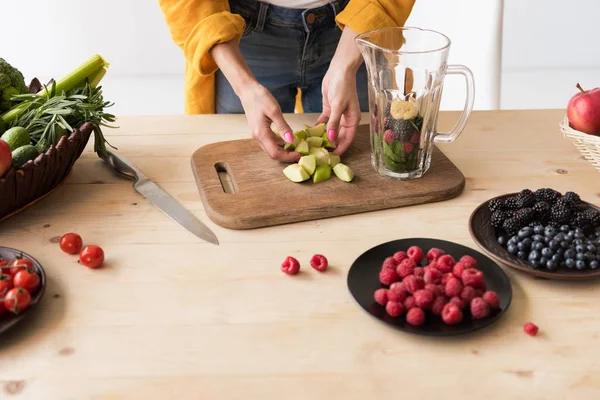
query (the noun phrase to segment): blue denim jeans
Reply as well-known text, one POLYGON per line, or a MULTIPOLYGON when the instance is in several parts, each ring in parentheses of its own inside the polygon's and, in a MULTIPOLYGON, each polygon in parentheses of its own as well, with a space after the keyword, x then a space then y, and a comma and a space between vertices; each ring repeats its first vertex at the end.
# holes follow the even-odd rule
MULTIPOLYGON (((242 16, 247 24, 239 46, 242 54, 259 83, 268 89, 279 103, 283 113, 293 113, 298 88, 302 89, 302 104, 304 112, 320 113, 322 109, 322 99, 321 84, 335 51, 341 35, 341 31, 335 22, 335 17, 345 6, 348 0, 335 1, 324 6, 307 10, 286 8, 251 0, 230 0, 231 11, 242 16)), ((244 113, 240 100, 223 74, 219 69, 216 73, 216 113, 244 113)), ((367 75, 364 62, 357 73, 357 89, 361 111, 368 111, 367 75)))

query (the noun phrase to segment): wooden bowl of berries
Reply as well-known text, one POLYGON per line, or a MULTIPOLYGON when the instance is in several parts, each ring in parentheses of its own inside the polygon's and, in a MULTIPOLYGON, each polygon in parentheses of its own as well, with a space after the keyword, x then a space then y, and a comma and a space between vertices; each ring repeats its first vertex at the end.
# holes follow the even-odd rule
POLYGON ((468 247, 447 241, 428 238, 414 238, 393 241, 381 244, 366 251, 353 263, 348 273, 347 282, 350 291, 358 305, 374 318, 388 325, 406 332, 430 336, 452 336, 469 333, 488 326, 499 319, 506 311, 511 303, 512 291, 510 280, 503 270, 488 257, 468 247))
POLYGON ((473 211, 469 223, 470 233, 474 240, 489 256, 502 263, 516 269, 541 278, 571 280, 582 280, 600 277, 600 208, 582 200, 578 194, 570 191, 563 194, 551 188, 541 188, 534 191, 528 189, 499 196, 484 202, 473 211))
POLYGON ((15 249, 4 247, 0 247, 0 268, 2 272, 0 276, 0 334, 5 332, 23 320, 40 301, 45 291, 46 283, 46 276, 44 270, 39 262, 29 255, 15 249))

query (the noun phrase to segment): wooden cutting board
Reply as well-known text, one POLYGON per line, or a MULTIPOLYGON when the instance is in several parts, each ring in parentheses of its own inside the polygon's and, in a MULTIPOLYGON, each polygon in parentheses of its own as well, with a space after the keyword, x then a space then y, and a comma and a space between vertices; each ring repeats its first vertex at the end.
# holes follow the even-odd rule
POLYGON ((435 146, 433 151, 431 167, 425 176, 419 179, 404 181, 379 176, 370 161, 369 125, 361 125, 356 138, 341 160, 355 172, 355 179, 350 183, 342 182, 333 173, 330 180, 315 184, 311 180, 300 183, 291 182, 281 172, 287 164, 272 160, 260 147, 254 139, 245 139, 213 143, 200 148, 192 154, 191 164, 207 215, 215 223, 223 227, 233 229, 250 229, 398 207, 446 200, 461 194, 465 184, 465 178, 455 165, 435 146))

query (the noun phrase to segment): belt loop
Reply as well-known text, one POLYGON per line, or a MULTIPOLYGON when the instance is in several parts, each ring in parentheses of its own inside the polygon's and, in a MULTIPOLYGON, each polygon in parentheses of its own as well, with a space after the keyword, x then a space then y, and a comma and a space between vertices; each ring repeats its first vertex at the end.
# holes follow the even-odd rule
POLYGON ((263 2, 259 2, 260 6, 259 10, 255 29, 257 32, 261 32, 263 30, 266 19, 267 12, 268 8, 268 4, 263 2))
POLYGON ((339 1, 335 0, 330 3, 331 7, 332 6, 334 13, 334 19, 340 11, 340 6, 339 1))

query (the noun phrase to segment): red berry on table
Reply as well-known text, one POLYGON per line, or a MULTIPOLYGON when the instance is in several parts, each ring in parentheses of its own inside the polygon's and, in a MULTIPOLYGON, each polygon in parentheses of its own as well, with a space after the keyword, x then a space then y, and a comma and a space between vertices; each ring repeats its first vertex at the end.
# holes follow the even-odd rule
POLYGON ((328 261, 326 257, 320 254, 316 254, 311 258, 310 263, 311 267, 316 270, 320 272, 322 272, 326 270, 328 266, 328 261))
POLYGON ((492 291, 486 291, 483 295, 482 297, 485 302, 489 305, 491 309, 498 309, 500 301, 498 296, 496 292, 492 291))
POLYGON ((104 260, 104 252, 102 248, 98 246, 94 245, 88 245, 81 250, 80 255, 80 260, 81 264, 92 269, 97 268, 103 264, 104 260))
POLYGON ((397 269, 396 268, 398 264, 396 262, 393 257, 387 257, 384 261, 382 265, 382 269, 385 268, 397 269))
POLYGON ((390 287, 387 294, 388 296, 388 301, 392 302, 403 302, 408 295, 407 291, 401 283, 402 282, 394 282, 390 287))
POLYGON ((422 290, 418 290, 414 293, 415 303, 417 307, 419 307, 423 309, 427 309, 431 307, 433 303, 435 297, 433 292, 430 291, 425 289, 420 289, 422 290))
POLYGON ((399 302, 389 301, 386 305, 386 311, 390 316, 395 317, 396 317, 400 315, 404 312, 404 308, 403 304, 399 302))
POLYGON ((421 280, 424 276, 425 271, 423 267, 416 267, 413 272, 413 273, 417 278, 421 278, 421 280))
POLYGON ((408 311, 406 317, 406 321, 410 324, 414 326, 418 326, 422 325, 425 321, 425 315, 424 311, 420 308, 416 307, 414 307, 409 310, 408 311))
POLYGON ((289 275, 294 275, 298 273, 300 269, 300 265, 297 259, 293 257, 289 256, 288 256, 281 265, 281 271, 289 275))
POLYGON ((473 288, 473 287, 468 286, 464 287, 460 295, 460 298, 466 302, 470 304, 471 300, 476 297, 477 297, 476 289, 473 288))
POLYGON ((78 254, 81 250, 83 243, 81 236, 79 234, 70 232, 62 236, 60 240, 59 245, 62 251, 69 254, 78 254))
POLYGON ((416 264, 420 264, 423 259, 424 255, 422 250, 420 247, 416 246, 412 246, 407 250, 407 254, 416 264))
POLYGON ((401 263, 404 259, 408 258, 408 256, 406 252, 402 251, 397 251, 399 252, 394 253, 393 258, 396 262, 397 264, 401 263))
POLYGON ((31 301, 31 297, 28 291, 22 288, 14 288, 8 291, 4 297, 4 305, 6 309, 14 314, 19 314, 26 310, 29 306, 31 301))
POLYGON ((384 288, 379 288, 381 289, 377 289, 374 293, 374 301, 381 305, 386 305, 388 301, 388 289, 384 288))
POLYGON ((465 269, 469 269, 472 268, 476 269, 478 265, 476 260, 471 256, 467 255, 463 255, 459 261, 460 262, 463 264, 465 269))
POLYGON ((441 282, 442 277, 442 273, 436 269, 430 268, 425 272, 423 279, 424 278, 425 283, 431 283, 436 284, 440 282, 441 282))
POLYGON ((475 297, 470 304, 471 313, 474 319, 481 319, 489 316, 490 312, 490 308, 483 298, 479 297, 475 297))
POLYGON ((465 287, 466 286, 472 286, 478 289, 480 282, 482 282, 484 277, 482 272, 478 270, 474 269, 465 269, 462 274, 462 281, 465 287))
POLYGON ((444 307, 442 311, 442 318, 445 323, 451 325, 457 324, 461 322, 463 318, 463 314, 461 310, 456 304, 452 303, 447 303, 444 307))
POLYGON ((379 274, 379 279, 381 283, 388 286, 395 282, 397 282, 399 279, 395 269, 391 268, 382 268, 382 269, 379 274))
POLYGON ((466 302, 459 297, 453 297, 449 300, 449 304, 450 303, 457 305, 461 310, 466 308, 469 303, 466 302))
POLYGON ((424 282, 422 278, 418 278, 414 275, 410 275, 403 280, 406 290, 410 293, 414 293, 418 290, 424 288, 424 282))
POLYGON ((524 332, 531 336, 536 336, 539 330, 539 328, 534 324, 530 322, 527 322, 524 326, 524 332))
POLYGON ((434 300, 434 301, 431 307, 431 311, 434 315, 439 316, 441 317, 444 306, 448 303, 448 299, 444 296, 437 296, 434 300))
POLYGON ((40 284, 40 278, 38 274, 34 271, 23 270, 18 272, 13 279, 13 283, 14 287, 20 287, 26 290, 30 293, 32 293, 37 290, 40 284))
POLYGON ((427 254, 426 258, 428 262, 431 262, 432 260, 436 260, 441 256, 445 254, 446 253, 442 250, 437 248, 431 248, 427 253, 427 254))
POLYGON ((460 280, 454 277, 449 279, 448 280, 445 286, 445 292, 447 296, 451 298, 451 297, 460 296, 461 293, 463 289, 463 286, 460 280))
POLYGON ((412 275, 417 265, 416 264, 414 260, 410 258, 406 258, 401 262, 398 265, 396 269, 397 274, 402 278, 406 278, 408 276, 412 275))
POLYGON ((404 304, 405 310, 409 310, 416 306, 416 302, 414 297, 413 296, 409 296, 404 300, 404 304))

